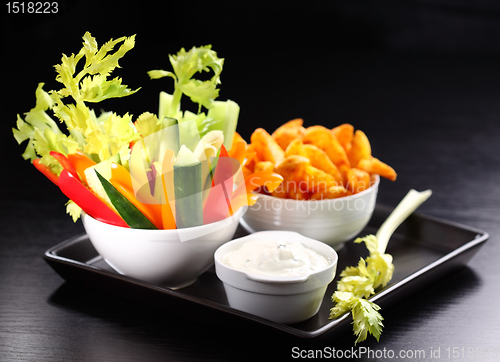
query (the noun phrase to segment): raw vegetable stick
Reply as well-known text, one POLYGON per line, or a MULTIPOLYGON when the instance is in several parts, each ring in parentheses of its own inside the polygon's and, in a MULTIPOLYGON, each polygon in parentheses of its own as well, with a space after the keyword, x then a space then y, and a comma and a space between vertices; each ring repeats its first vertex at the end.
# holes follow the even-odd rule
POLYGON ((88 189, 68 171, 64 169, 59 176, 59 181, 58 183, 60 188, 63 193, 80 207, 87 214, 100 221, 117 226, 128 227, 124 220, 101 200, 88 189))
POLYGON ((33 165, 52 182, 57 186, 58 184, 58 176, 52 171, 50 167, 45 165, 42 163, 40 158, 33 160, 33 165))
POLYGON ((160 93, 159 118, 170 117, 177 119, 183 125, 186 121, 195 120, 197 127, 193 127, 188 133, 181 131, 181 139, 189 140, 200 131, 200 137, 213 130, 221 130, 224 134, 224 144, 229 150, 232 145, 232 141, 236 128, 240 109, 238 104, 231 100, 223 101, 215 100, 219 94, 220 75, 223 69, 224 59, 218 57, 216 52, 211 49, 211 45, 194 47, 187 51, 183 47, 177 54, 169 56, 173 72, 162 70, 152 70, 147 73, 151 79, 156 79, 168 77, 174 80, 174 94, 160 93), (183 95, 188 96, 198 107, 199 112, 195 114, 191 112, 181 110, 181 99, 183 95), (199 79, 193 77, 198 73, 202 73, 210 69, 214 73, 210 79, 200 83, 199 79), (201 112, 202 107, 208 108, 208 113, 201 112))
POLYGON ((174 178, 175 205, 176 213, 176 222, 177 228, 185 228, 203 225, 203 200, 202 168, 202 164, 186 146, 182 145, 175 161, 173 170, 174 178))
POLYGON ((95 166, 96 162, 92 160, 79 150, 76 151, 76 152, 67 156, 69 160, 74 167, 80 178, 84 184, 88 184, 86 178, 84 171, 89 167, 95 166))
POLYGON ((164 203, 161 204, 162 223, 164 229, 175 229, 177 228, 174 214, 175 210, 175 196, 173 174, 173 166, 175 158, 173 150, 167 150, 163 159, 162 170, 162 180, 164 199, 164 203))
POLYGON ((370 253, 369 257, 365 259, 361 258, 357 267, 348 267, 340 274, 342 278, 338 283, 336 292, 332 295, 332 299, 336 304, 331 310, 330 318, 338 317, 346 312, 351 311, 353 318, 353 330, 357 338, 355 343, 365 340, 370 332, 378 341, 382 331, 382 317, 378 311, 381 307, 366 299, 375 293, 376 288, 386 286, 392 277, 394 269, 391 255, 384 253, 391 235, 402 222, 431 195, 431 191, 418 192, 411 189, 379 229, 377 235, 369 235, 357 239, 353 242, 358 243, 364 242, 370 253))
MULTIPOLYGON (((237 161, 230 158, 225 147, 222 145, 216 167, 214 173, 211 186, 206 202, 203 209, 203 216, 204 224, 215 222, 222 220, 228 216, 233 214, 232 206, 230 201, 232 196, 233 178, 233 162, 237 163, 237 161)), ((238 161, 238 167, 240 165, 238 161)))
POLYGON ((55 151, 51 151, 50 154, 53 157, 60 163, 62 167, 72 174, 73 176, 79 180, 81 180, 73 165, 66 156, 60 153, 55 151))
POLYGON ((124 196, 138 209, 159 229, 163 228, 162 224, 161 205, 155 203, 154 197, 151 197, 151 201, 147 203, 143 203, 136 198, 133 187, 130 173, 122 166, 113 162, 111 165, 111 174, 110 183, 124 196))
POLYGON ((126 222, 129 227, 137 229, 157 229, 155 225, 138 209, 107 180, 95 170, 96 174, 111 202, 125 222, 126 222))
POLYGON ((380 253, 384 253, 390 238, 399 225, 425 201, 431 196, 432 192, 430 189, 422 192, 418 192, 412 188, 381 226, 376 234, 380 253))

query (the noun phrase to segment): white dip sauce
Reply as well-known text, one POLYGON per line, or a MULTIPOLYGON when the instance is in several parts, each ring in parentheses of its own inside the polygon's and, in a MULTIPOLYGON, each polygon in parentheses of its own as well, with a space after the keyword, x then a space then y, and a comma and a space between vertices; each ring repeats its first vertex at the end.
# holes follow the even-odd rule
POLYGON ((331 264, 328 259, 298 242, 288 242, 268 240, 255 240, 246 243, 239 249, 226 253, 221 261, 228 266, 241 271, 272 276, 296 276, 313 273, 324 269, 331 264))

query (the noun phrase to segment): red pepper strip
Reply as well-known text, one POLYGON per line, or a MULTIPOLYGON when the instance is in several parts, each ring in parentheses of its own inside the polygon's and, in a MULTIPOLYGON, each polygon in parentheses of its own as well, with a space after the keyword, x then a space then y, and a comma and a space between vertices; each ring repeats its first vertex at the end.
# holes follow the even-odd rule
POLYGON ((228 151, 227 151, 226 147, 222 144, 219 157, 229 157, 228 151))
POLYGON ((52 156, 60 163, 63 168, 69 172, 76 178, 81 182, 80 178, 73 165, 66 156, 60 153, 55 151, 51 151, 50 154, 52 156))
POLYGON ((67 158, 73 166, 83 183, 87 185, 88 183, 84 171, 89 167, 93 166, 97 163, 84 154, 84 153, 78 150, 72 154, 68 154, 67 158))
POLYGON ((231 216, 233 212, 230 201, 232 197, 233 177, 233 165, 235 161, 229 157, 228 153, 224 145, 222 145, 219 157, 214 174, 210 191, 203 210, 204 218, 204 224, 206 224, 222 220, 228 216, 228 209, 231 216))
POLYGON ((226 199, 224 194, 223 185, 219 184, 210 189, 208 198, 205 204, 203 211, 203 218, 204 224, 208 224, 222 220, 227 217, 230 211, 229 210, 228 203, 226 199))
POLYGON ((58 185, 58 176, 47 166, 41 163, 41 159, 36 159, 33 161, 33 165, 51 181, 56 185, 58 185))
POLYGON ((82 184, 78 178, 71 174, 68 170, 64 169, 60 174, 58 183, 61 190, 65 195, 73 201, 87 214, 100 221, 113 225, 124 227, 129 227, 121 217, 112 210, 100 199, 82 184))

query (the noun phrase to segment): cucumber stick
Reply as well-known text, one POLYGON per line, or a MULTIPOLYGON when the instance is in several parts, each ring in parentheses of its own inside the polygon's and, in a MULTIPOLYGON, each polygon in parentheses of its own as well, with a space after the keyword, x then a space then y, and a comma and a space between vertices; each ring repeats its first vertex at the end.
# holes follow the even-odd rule
POLYGON ((95 173, 101 183, 104 190, 120 216, 121 216, 128 226, 139 229, 157 229, 155 225, 143 214, 124 196, 107 180, 95 169, 95 173))
POLYGON ((176 220, 177 228, 187 228, 202 225, 203 221, 202 166, 201 162, 196 158, 192 151, 188 149, 185 145, 182 145, 173 166, 174 178, 174 190, 175 198, 176 220))

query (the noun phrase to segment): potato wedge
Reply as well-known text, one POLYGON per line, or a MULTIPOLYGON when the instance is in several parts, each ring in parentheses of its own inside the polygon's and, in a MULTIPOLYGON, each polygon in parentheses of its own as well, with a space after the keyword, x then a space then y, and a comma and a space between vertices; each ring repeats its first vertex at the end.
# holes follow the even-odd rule
POLYGON ((377 174, 392 181, 395 181, 397 177, 397 173, 392 167, 388 165, 376 158, 372 156, 372 157, 366 159, 362 159, 358 164, 358 168, 363 170, 371 174, 377 174))
POLYGON ((325 151, 312 144, 303 145, 307 158, 311 161, 311 165, 333 176, 336 182, 337 181, 340 185, 343 181, 343 176, 339 169, 335 165, 328 156, 325 151))
POLYGON ((277 130, 287 128, 299 128, 303 126, 303 119, 299 118, 297 118, 287 122, 280 126, 277 130))
POLYGON ((341 172, 343 178, 343 182, 345 188, 346 186, 348 176, 348 172, 350 169, 350 167, 346 165, 342 165, 338 167, 340 172, 341 172))
POLYGON ((305 157, 309 157, 304 147, 305 146, 302 141, 301 139, 293 139, 288 145, 285 151, 285 157, 296 155, 305 157))
POLYGON ((294 181, 298 182, 302 181, 306 172, 307 166, 310 166, 310 161, 305 157, 296 155, 292 155, 282 159, 284 160, 276 165, 276 172, 280 174, 284 179, 286 181, 294 181))
MULTIPOLYGON (((281 198, 290 198, 289 194, 290 190, 294 190, 303 185, 303 179, 307 168, 310 164, 310 161, 305 157, 296 155, 292 155, 287 157, 281 162, 275 165, 275 171, 283 177, 283 182, 271 195, 281 198)), ((307 191, 306 187, 303 191, 307 191)))
POLYGON ((303 144, 312 144, 323 150, 328 156, 333 163, 338 167, 341 165, 345 165, 350 166, 349 160, 347 156, 346 152, 342 146, 329 129, 322 126, 313 126, 306 129, 306 134, 303 139, 303 144))
POLYGON ((350 149, 352 141, 353 141, 354 133, 354 127, 350 124, 346 123, 341 125, 340 125, 332 129, 332 132, 342 146, 346 151, 346 152, 350 149))
POLYGON ((357 167, 360 160, 369 158, 371 155, 371 146, 367 137, 365 133, 360 130, 356 130, 351 146, 347 154, 351 167, 357 167))
POLYGON ((365 190, 370 187, 370 174, 363 170, 355 168, 351 168, 347 173, 347 179, 346 188, 354 194, 358 193, 365 190))
POLYGON ((310 196, 310 200, 316 200, 333 199, 348 196, 352 194, 349 190, 346 190, 343 186, 333 185, 334 186, 330 186, 325 189, 318 191, 314 193, 310 196))
POLYGON ((284 150, 278 145, 273 137, 266 131, 262 128, 257 128, 251 136, 251 142, 254 146, 258 158, 262 161, 270 161, 274 163, 280 163, 284 158, 284 150))
POLYGON ((285 151, 290 142, 296 139, 300 140, 304 137, 305 133, 305 129, 302 125, 304 121, 301 119, 294 119, 284 124, 278 128, 273 132, 272 136, 280 147, 285 151))
POLYGON ((312 192, 313 193, 325 189, 330 185, 335 184, 340 185, 333 177, 333 176, 321 170, 310 165, 307 165, 304 176, 300 183, 304 183, 307 188, 308 192, 312 192))
MULTIPOLYGON (((318 125, 304 128, 302 119, 297 118, 286 123, 276 129, 271 135, 262 128, 256 129, 253 134, 244 154, 243 171, 245 175, 251 172, 275 172, 283 176, 283 183, 275 190, 267 190, 272 195, 279 198, 289 198, 299 200, 320 200, 348 196, 365 190, 371 186, 378 175, 395 181, 397 173, 388 165, 373 157, 370 143, 365 133, 360 130, 355 130, 351 124, 345 123, 331 129, 318 125)), ((241 155, 241 140, 239 134, 235 133, 234 155, 241 155)))
POLYGON ((296 187, 289 187, 288 194, 288 198, 294 199, 297 200, 309 200, 311 195, 309 192, 301 190, 300 188, 296 187))
POLYGON ((254 172, 265 171, 273 172, 274 170, 274 165, 272 162, 268 161, 260 161, 255 164, 254 172))
POLYGON ((281 199, 285 199, 288 198, 288 194, 286 185, 283 185, 283 182, 277 189, 270 193, 272 197, 273 196, 281 199))

